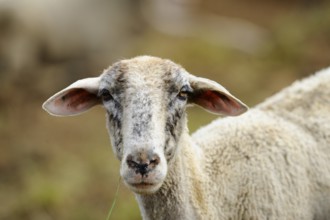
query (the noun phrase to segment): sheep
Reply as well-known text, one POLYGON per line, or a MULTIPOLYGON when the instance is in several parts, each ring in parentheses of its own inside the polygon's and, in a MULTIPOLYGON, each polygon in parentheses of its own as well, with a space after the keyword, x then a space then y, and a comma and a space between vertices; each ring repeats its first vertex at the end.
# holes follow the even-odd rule
POLYGON ((330 219, 330 67, 304 80, 298 82, 248 111, 247 106, 216 82, 189 74, 185 69, 169 60, 148 56, 140 56, 131 59, 119 61, 108 68, 98 77, 82 79, 74 83, 52 96, 43 104, 43 108, 52 115, 67 116, 80 114, 99 104, 103 105, 106 111, 107 127, 114 153, 121 162, 120 174, 127 187, 133 191, 136 196, 143 219, 180 219, 184 220, 201 219, 296 219, 305 220, 330 219), (189 136, 187 127, 186 107, 193 104, 197 105, 212 113, 230 117, 219 118, 189 136))

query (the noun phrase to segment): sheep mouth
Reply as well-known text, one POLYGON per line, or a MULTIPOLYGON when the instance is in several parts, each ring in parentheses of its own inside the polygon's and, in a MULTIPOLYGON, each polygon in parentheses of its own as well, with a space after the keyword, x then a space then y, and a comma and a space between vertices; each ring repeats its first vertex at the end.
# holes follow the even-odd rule
POLYGON ((134 187, 142 189, 147 188, 149 188, 155 186, 155 184, 153 183, 143 182, 139 182, 141 183, 132 183, 131 185, 134 187))
POLYGON ((151 194, 155 192, 159 189, 162 184, 160 183, 141 182, 140 182, 138 183, 130 183, 128 184, 131 189, 136 193, 141 194, 151 194))

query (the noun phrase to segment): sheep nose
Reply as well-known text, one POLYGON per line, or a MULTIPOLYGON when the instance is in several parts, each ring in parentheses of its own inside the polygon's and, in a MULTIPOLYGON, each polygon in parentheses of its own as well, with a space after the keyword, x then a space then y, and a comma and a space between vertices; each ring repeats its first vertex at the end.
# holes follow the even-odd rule
POLYGON ((134 170, 136 174, 140 174, 143 176, 154 169, 158 165, 160 161, 160 157, 156 154, 137 153, 135 154, 130 154, 128 155, 126 160, 128 167, 134 170))

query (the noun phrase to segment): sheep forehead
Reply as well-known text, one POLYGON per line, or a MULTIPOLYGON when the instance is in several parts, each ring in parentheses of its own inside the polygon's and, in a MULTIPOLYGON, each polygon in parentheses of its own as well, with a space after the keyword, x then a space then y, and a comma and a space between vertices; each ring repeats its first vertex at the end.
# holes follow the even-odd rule
POLYGON ((127 65, 127 78, 135 84, 145 83, 153 85, 155 87, 165 83, 167 83, 177 75, 181 69, 180 66, 168 60, 163 59, 159 58, 146 56, 141 57, 133 58, 134 59, 122 61, 123 65, 127 65))
POLYGON ((103 75, 103 79, 101 82, 101 88, 103 84, 104 85, 116 87, 116 91, 120 91, 129 90, 129 93, 135 93, 137 89, 138 91, 154 90, 166 90, 170 88, 178 87, 184 83, 187 74, 185 70, 180 66, 168 60, 155 57, 146 56, 142 56, 131 59, 119 61, 109 68, 103 75))

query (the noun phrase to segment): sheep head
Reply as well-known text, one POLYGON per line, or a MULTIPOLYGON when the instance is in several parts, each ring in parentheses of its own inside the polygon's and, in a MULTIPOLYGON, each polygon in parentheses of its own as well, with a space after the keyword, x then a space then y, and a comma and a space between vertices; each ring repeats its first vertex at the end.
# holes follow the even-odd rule
POLYGON ((191 75, 180 66, 168 60, 147 56, 143 56, 127 60, 123 60, 114 64, 106 70, 98 77, 79 80, 51 97, 43 104, 43 108, 52 115, 59 116, 67 116, 80 114, 99 104, 105 107, 107 118, 107 125, 114 153, 121 162, 120 174, 127 186, 137 193, 144 194, 153 193, 159 189, 166 177, 168 165, 174 158, 183 135, 187 130, 185 108, 190 104, 196 104, 213 113, 232 116, 240 115, 247 110, 246 106, 216 82, 191 75))

